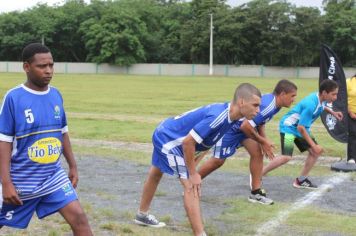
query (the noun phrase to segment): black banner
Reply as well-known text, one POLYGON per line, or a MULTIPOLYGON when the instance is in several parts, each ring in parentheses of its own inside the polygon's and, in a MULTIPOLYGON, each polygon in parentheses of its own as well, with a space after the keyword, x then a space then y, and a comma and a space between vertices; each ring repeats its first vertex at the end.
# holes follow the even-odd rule
POLYGON ((324 80, 328 79, 333 80, 338 83, 339 89, 337 99, 333 104, 329 104, 334 111, 341 111, 344 117, 340 122, 333 116, 328 113, 323 112, 321 116, 321 120, 331 136, 335 139, 340 142, 347 143, 348 136, 347 115, 348 117, 347 106, 347 95, 346 80, 345 76, 340 60, 332 49, 326 45, 322 45, 320 59, 320 63, 319 84, 324 80))

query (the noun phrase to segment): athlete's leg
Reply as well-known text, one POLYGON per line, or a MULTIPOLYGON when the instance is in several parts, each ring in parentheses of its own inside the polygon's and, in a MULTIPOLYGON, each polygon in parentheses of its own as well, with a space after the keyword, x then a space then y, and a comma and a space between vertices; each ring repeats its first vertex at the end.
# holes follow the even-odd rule
POLYGON ((196 196, 194 196, 194 192, 193 192, 191 183, 186 179, 180 179, 184 189, 184 204, 187 215, 190 223, 192 227, 193 232, 195 236, 199 236, 203 234, 204 230, 200 209, 200 197, 196 196))
POLYGON ((163 174, 160 170, 160 169, 154 166, 151 166, 148 176, 144 184, 143 191, 140 204, 139 211, 147 213, 149 209, 158 185, 161 179, 163 174))
POLYGON ((318 158, 322 153, 322 151, 318 153, 313 152, 310 147, 308 150, 308 156, 306 160, 303 168, 301 172, 301 176, 305 176, 305 177, 309 175, 310 170, 312 169, 316 162, 318 158))
POLYGON ((263 156, 261 147, 258 142, 252 139, 248 138, 243 141, 242 142, 243 145, 248 152, 250 156, 250 164, 251 184, 251 190, 253 191, 261 188, 261 184, 263 165, 263 156))
POLYGON ((74 236, 89 236, 93 235, 89 225, 88 220, 78 200, 76 200, 71 202, 64 207, 59 210, 60 213, 68 223, 71 226, 73 233, 74 236))
POLYGON ((271 171, 285 164, 291 160, 292 158, 292 156, 289 156, 284 155, 276 157, 271 161, 264 167, 262 172, 262 176, 264 176, 271 171))
POLYGON ((275 158, 266 165, 263 169, 262 175, 264 176, 269 172, 279 167, 280 166, 285 164, 291 160, 294 148, 294 142, 296 137, 292 134, 284 133, 280 133, 281 147, 281 151, 282 155, 278 157, 275 158))
POLYGON ((204 178, 215 170, 219 168, 224 164, 225 160, 226 159, 220 158, 218 158, 212 157, 205 161, 199 169, 198 172, 203 180, 203 178, 204 178))

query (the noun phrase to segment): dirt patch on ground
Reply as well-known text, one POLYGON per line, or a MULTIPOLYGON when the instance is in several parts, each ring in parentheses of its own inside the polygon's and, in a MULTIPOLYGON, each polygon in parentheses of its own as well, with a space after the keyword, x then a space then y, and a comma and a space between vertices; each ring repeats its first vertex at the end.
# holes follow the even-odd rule
POLYGON ((126 114, 116 114, 100 113, 102 114, 96 113, 87 113, 71 112, 67 112, 68 117, 72 118, 89 119, 107 120, 128 121, 133 121, 147 123, 152 123, 156 124, 160 122, 164 119, 163 117, 143 116, 132 115, 126 114))
MULTIPOLYGON (((85 139, 78 139, 72 138, 71 141, 74 145, 89 147, 101 147, 115 149, 124 149, 134 151, 152 152, 153 147, 151 143, 141 143, 133 142, 113 141, 97 140, 85 139)), ((341 158, 339 157, 321 156, 323 157, 319 157, 317 165, 330 166, 331 164, 341 160, 341 158)), ((296 164, 300 165, 304 164, 306 156, 304 155, 295 155, 289 164, 296 164)), ((244 148, 240 148, 236 154, 235 153, 236 157, 245 157, 249 155, 244 148)))
MULTIPOLYGON (((137 210, 144 180, 145 180, 149 166, 137 164, 128 161, 91 156, 81 156, 77 157, 80 174, 80 180, 79 191, 81 200, 90 204, 93 208, 98 210, 109 209, 113 211, 113 217, 120 222, 124 222, 131 223, 133 216, 137 210)), ((232 173, 225 173, 221 171, 216 171, 204 180, 203 187, 202 208, 204 219, 210 224, 217 228, 222 234, 230 232, 229 226, 216 218, 224 211, 229 208, 227 201, 232 198, 247 198, 249 194, 249 176, 239 176, 232 173)), ((179 229, 181 224, 187 222, 182 199, 182 189, 177 179, 173 177, 165 175, 162 180, 151 208, 151 212, 158 217, 169 216, 170 220, 170 227, 179 229)), ((324 197, 315 202, 315 205, 329 211, 355 215, 356 213, 353 200, 356 193, 356 186, 352 180, 349 179, 331 191, 326 193, 324 197)), ((293 178, 289 177, 269 177, 264 180, 264 187, 268 190, 269 196, 273 198, 276 202, 292 203, 306 194, 306 190, 297 190, 292 187, 293 178)), ((318 184, 325 182, 328 177, 312 178, 318 184)))
MULTIPOLYGON (((117 234, 109 230, 105 230, 102 226, 109 225, 113 222, 120 225, 126 223, 131 224, 138 207, 143 184, 150 166, 135 163, 130 161, 122 160, 118 157, 114 158, 89 155, 78 155, 77 160, 80 177, 78 192, 80 200, 85 209, 90 217, 90 223, 96 230, 96 235, 103 236, 117 234)), ((243 227, 246 223, 236 219, 233 225, 220 220, 219 216, 231 207, 228 202, 232 199, 242 199, 246 201, 249 194, 249 175, 245 175, 216 171, 203 181, 201 206, 205 223, 215 229, 217 235, 231 234, 233 228, 243 227)), ((191 232, 187 226, 187 220, 183 205, 182 190, 178 180, 171 176, 165 175, 160 184, 151 208, 151 212, 161 219, 168 220, 168 227, 175 231, 191 232)), ((356 216, 356 211, 354 205, 354 197, 356 193, 356 186, 354 181, 350 178, 327 193, 321 198, 312 204, 327 211, 356 216)), ((293 177, 286 176, 284 177, 268 177, 263 180, 263 186, 268 192, 269 196, 275 200, 275 204, 285 203, 290 204, 305 196, 309 191, 294 189, 292 185, 293 177)), ((287 227, 282 225, 278 230, 278 235, 301 235, 296 232, 290 231, 287 227)), ((37 225, 54 222, 62 225, 63 220, 58 216, 37 225)), ((312 178, 316 184, 323 184, 329 177, 312 178)), ((7 227, 0 235, 8 235, 18 232, 7 227)), ((49 228, 39 226, 30 232, 45 232, 49 228)), ((106 143, 118 148, 122 143, 106 143)), ((343 235, 331 233, 319 235, 343 235)), ((62 235, 71 235, 69 232, 62 235)), ((145 145, 139 146, 144 149, 145 145)), ((263 206, 268 210, 268 206, 263 206)))

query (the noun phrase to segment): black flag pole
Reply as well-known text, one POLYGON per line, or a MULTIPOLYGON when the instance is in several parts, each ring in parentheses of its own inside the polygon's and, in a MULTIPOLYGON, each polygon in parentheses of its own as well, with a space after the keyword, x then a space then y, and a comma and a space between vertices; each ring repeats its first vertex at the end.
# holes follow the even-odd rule
MULTIPOLYGON (((335 111, 341 111, 344 117, 340 122, 333 116, 325 112, 322 113, 321 118, 322 122, 326 128, 329 134, 336 140, 343 143, 347 143, 348 137, 348 118, 347 120, 348 113, 346 79, 345 74, 343 70, 341 62, 334 51, 329 47, 327 45, 323 44, 321 48, 320 63, 319 84, 324 80, 333 80, 338 83, 339 89, 336 101, 331 104, 327 104, 335 111)), ((344 160, 331 165, 331 169, 337 171, 356 171, 356 165, 348 163, 344 160)))

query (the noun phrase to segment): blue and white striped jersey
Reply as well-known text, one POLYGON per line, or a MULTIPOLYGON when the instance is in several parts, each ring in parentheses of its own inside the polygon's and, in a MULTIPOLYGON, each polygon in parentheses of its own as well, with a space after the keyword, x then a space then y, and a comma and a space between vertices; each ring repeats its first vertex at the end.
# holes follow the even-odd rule
POLYGON ((181 115, 167 119, 160 124, 156 129, 153 136, 153 142, 155 146, 160 149, 162 153, 169 154, 174 154, 183 157, 182 143, 185 137, 189 134, 194 138, 197 143, 196 146, 196 151, 204 151, 210 149, 232 126, 236 122, 230 120, 229 113, 230 103, 218 103, 201 107, 187 112, 181 115))
MULTIPOLYGON (((248 120, 250 124, 254 127, 256 127, 262 125, 266 123, 272 119, 274 115, 280 111, 280 108, 276 106, 276 99, 274 95, 275 94, 269 93, 271 94, 263 94, 261 98, 260 110, 257 114, 252 120, 248 120)), ((226 135, 228 135, 231 133, 242 133, 241 129, 240 131, 240 127, 241 125, 243 120, 240 120, 240 122, 236 123, 232 128, 226 135)))
MULTIPOLYGON (((233 125, 232 127, 222 138, 215 146, 214 151, 214 157, 219 158, 227 158, 233 155, 236 151, 236 149, 240 147, 243 140, 247 138, 245 134, 240 129, 241 125, 245 118, 242 118, 233 125)), ((248 120, 250 124, 254 127, 256 127, 264 124, 273 118, 274 115, 279 112, 280 108, 276 107, 276 99, 274 94, 264 94, 261 98, 260 111, 252 120, 248 120)))
POLYGON ((6 93, 3 100, 0 112, 0 141, 13 143, 10 173, 12 181, 22 200, 27 200, 48 194, 60 188, 69 182, 67 175, 61 167, 60 160, 62 149, 63 133, 68 132, 66 117, 63 107, 63 100, 61 95, 57 89, 53 87, 49 87, 47 91, 40 92, 30 89, 24 85, 19 85, 6 93))
POLYGON ((261 99, 260 112, 251 120, 249 120, 249 123, 254 127, 261 125, 266 123, 272 119, 274 115, 280 111, 280 108, 276 106, 276 98, 274 94, 270 93, 271 94, 266 94, 262 95, 261 99))

